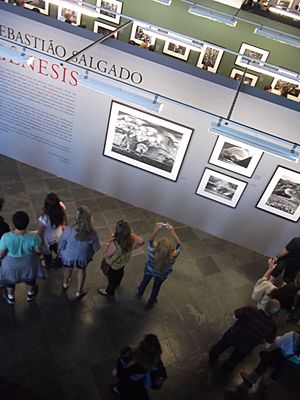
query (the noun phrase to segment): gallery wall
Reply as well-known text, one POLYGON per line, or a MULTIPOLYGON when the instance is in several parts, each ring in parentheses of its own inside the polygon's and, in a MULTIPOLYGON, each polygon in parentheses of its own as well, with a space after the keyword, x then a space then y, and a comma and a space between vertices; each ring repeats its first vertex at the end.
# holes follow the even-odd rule
MULTIPOLYGON (((140 168, 103 155, 108 124, 111 120, 110 113, 112 98, 76 84, 77 65, 60 65, 49 51, 40 56, 32 51, 41 61, 34 71, 20 64, 0 59, 0 85, 1 153, 94 189, 198 228, 212 234, 266 254, 273 254, 292 237, 298 235, 298 224, 256 208, 256 204, 265 190, 278 165, 300 172, 299 166, 266 154, 262 156, 252 177, 246 177, 208 163, 217 138, 208 131, 210 124, 218 119, 210 114, 226 116, 235 94, 235 90, 148 61, 115 48, 117 43, 111 39, 106 45, 98 45, 84 53, 87 58, 92 56, 96 60, 105 60, 109 66, 114 65, 116 69, 125 68, 131 73, 135 71, 143 76, 141 87, 191 105, 212 113, 198 112, 166 101, 162 113, 157 116, 165 121, 193 129, 176 182, 168 179, 140 168), (195 194, 206 167, 207 168, 247 184, 235 208, 195 194)), ((234 109, 233 120, 296 141, 300 119, 297 111, 241 93, 234 109)), ((30 35, 44 40, 44 48, 49 50, 49 44, 67 49, 68 54, 87 45, 91 41, 60 30, 61 24, 57 21, 53 27, 32 21, 29 25, 25 10, 17 11, 17 16, 1 4, 0 24, 22 34, 30 35)), ((129 109, 142 111, 146 118, 152 118, 145 110, 122 101, 129 109)), ((2 27, 2 37, 6 31, 2 27)))

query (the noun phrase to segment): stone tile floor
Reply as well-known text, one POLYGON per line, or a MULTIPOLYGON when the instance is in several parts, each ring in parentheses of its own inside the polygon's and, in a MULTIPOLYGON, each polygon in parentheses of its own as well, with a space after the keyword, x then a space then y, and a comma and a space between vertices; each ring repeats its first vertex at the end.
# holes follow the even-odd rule
MULTIPOLYGON (((111 371, 120 348, 127 344, 137 344, 145 333, 157 333, 163 348, 163 358, 169 377, 162 390, 151 393, 151 400, 252 399, 292 400, 298 398, 300 393, 300 383, 298 370, 268 388, 266 392, 249 392, 242 384, 239 371, 256 365, 258 349, 252 354, 228 377, 224 378, 207 364, 207 353, 209 348, 231 324, 232 313, 235 308, 251 303, 250 297, 254 282, 265 271, 266 257, 174 221, 170 221, 183 241, 183 251, 177 262, 173 273, 163 285, 157 307, 146 311, 144 298, 140 301, 135 300, 135 289, 142 276, 146 257, 145 248, 137 250, 126 270, 125 277, 113 303, 97 294, 97 288, 106 282, 99 270, 101 251, 88 268, 87 285, 89 289, 88 295, 80 301, 75 301, 75 279, 67 293, 61 291, 62 269, 46 271, 47 279, 39 284, 40 292, 36 302, 28 304, 25 299, 25 289, 22 284, 16 287, 16 305, 10 306, 0 299, 0 399, 101 400, 110 400, 107 388, 111 380, 111 371)), ((121 218, 127 218, 135 231, 146 239, 155 221, 168 219, 139 208, 0 155, 0 197, 5 197, 6 202, 3 214, 8 222, 12 213, 19 209, 27 211, 31 219, 30 229, 36 229, 44 198, 48 192, 55 191, 66 205, 69 222, 72 222, 77 206, 85 203, 94 213, 95 225, 103 243, 113 230, 115 221, 121 218)), ((280 333, 297 328, 286 322, 284 314, 278 320, 280 333)))

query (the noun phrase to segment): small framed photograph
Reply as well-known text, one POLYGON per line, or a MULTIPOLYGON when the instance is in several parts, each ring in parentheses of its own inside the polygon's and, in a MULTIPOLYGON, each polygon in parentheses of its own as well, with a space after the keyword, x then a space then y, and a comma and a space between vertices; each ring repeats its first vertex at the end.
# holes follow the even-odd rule
POLYGON ((274 78, 271 85, 272 89, 272 92, 280 95, 280 90, 281 92, 282 87, 287 87, 288 93, 287 98, 297 101, 299 101, 300 99, 300 83, 298 84, 289 82, 284 80, 280 78, 274 78))
POLYGON ((146 26, 138 22, 134 21, 132 25, 130 40, 134 41, 135 43, 140 44, 144 41, 148 44, 148 46, 152 45, 154 46, 156 41, 156 37, 154 33, 148 32, 145 30, 146 26))
POLYGON ((25 0, 25 2, 24 7, 32 10, 33 9, 37 8, 42 14, 48 15, 49 11, 49 3, 48 1, 40 0, 25 0))
POLYGON ((298 222, 300 215, 300 173, 283 167, 279 166, 271 179, 258 203, 256 207, 276 215, 294 222, 298 222))
POLYGON ((217 140, 210 158, 209 163, 223 168, 244 176, 248 177, 252 176, 262 156, 263 151, 257 149, 249 145, 239 142, 235 140, 219 136, 217 140))
POLYGON ((186 45, 182 43, 175 41, 170 41, 166 40, 164 45, 163 52, 164 53, 175 57, 183 60, 187 60, 190 52, 190 48, 186 45))
POLYGON ((276 6, 281 8, 283 9, 287 9, 292 7, 293 1, 294 0, 277 0, 277 2, 276 6))
MULTIPOLYGON (((251 73, 246 73, 244 79, 243 83, 246 85, 249 85, 254 87, 256 85, 258 78, 258 76, 250 74, 251 73)), ((231 72, 230 77, 234 79, 239 81, 242 79, 244 72, 238 69, 233 68, 231 72)))
POLYGON ((247 184, 244 182, 223 174, 212 170, 207 167, 204 172, 196 192, 196 194, 202 196, 231 207, 235 208, 247 184))
POLYGON ((80 13, 77 11, 59 6, 58 11, 58 16, 57 18, 61 21, 65 22, 66 20, 70 20, 73 25, 79 25, 80 23, 81 17, 81 13, 80 13))
MULTIPOLYGON (((240 56, 237 56, 235 63, 235 64, 240 66, 242 67, 246 67, 246 65, 243 61, 242 63, 243 57, 242 55, 253 58, 253 59, 257 60, 257 62, 258 68, 257 68, 253 65, 249 65, 247 68, 249 69, 261 71, 260 67, 259 69, 260 62, 266 62, 267 59, 269 54, 269 51, 255 47, 251 45, 244 43, 243 42, 239 51, 240 56)), ((247 62, 247 59, 243 59, 246 60, 247 62)))
POLYGON ((163 177, 176 182, 193 130, 193 129, 128 106, 117 102, 113 101, 111 107, 109 120, 103 154, 114 159, 149 172, 163 177))
MULTIPOLYGON (((98 21, 94 21, 94 26, 93 31, 103 36, 107 35, 107 34, 112 32, 112 31, 116 30, 116 28, 107 24, 98 21)), ((115 34, 110 37, 112 38, 117 38, 118 33, 115 33, 115 34)))
POLYGON ((224 51, 209 45, 205 44, 202 49, 197 63, 197 67, 207 70, 211 72, 216 73, 220 63, 224 51))
POLYGON ((115 0, 97 0, 96 6, 98 9, 99 14, 99 18, 107 20, 114 23, 119 24, 120 20, 120 15, 119 15, 113 14, 116 13, 120 13, 118 14, 122 13, 123 1, 115 0), (105 10, 101 10, 100 8, 104 9, 105 10))

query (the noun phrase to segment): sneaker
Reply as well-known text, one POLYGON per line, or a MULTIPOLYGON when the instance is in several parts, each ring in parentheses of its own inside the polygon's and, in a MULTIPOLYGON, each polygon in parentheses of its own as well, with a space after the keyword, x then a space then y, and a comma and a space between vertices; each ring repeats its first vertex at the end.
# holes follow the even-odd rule
POLYGON ((66 283, 63 283, 62 286, 63 291, 67 291, 69 287, 70 286, 66 283))
POLYGON ((88 292, 89 291, 84 289, 80 292, 77 292, 76 295, 76 299, 82 299, 88 292))
POLYGON ((154 307, 154 305, 158 303, 158 302, 157 298, 153 303, 149 303, 149 301, 146 306, 147 309, 150 309, 154 307))
POLYGON ((26 298, 28 302, 32 302, 36 299, 39 289, 37 285, 35 285, 35 289, 33 293, 32 294, 27 292, 27 298, 26 298))
POLYGON ((7 303, 12 305, 15 304, 15 297, 13 296, 14 297, 9 297, 8 294, 9 293, 5 290, 3 293, 3 297, 6 301, 7 303))

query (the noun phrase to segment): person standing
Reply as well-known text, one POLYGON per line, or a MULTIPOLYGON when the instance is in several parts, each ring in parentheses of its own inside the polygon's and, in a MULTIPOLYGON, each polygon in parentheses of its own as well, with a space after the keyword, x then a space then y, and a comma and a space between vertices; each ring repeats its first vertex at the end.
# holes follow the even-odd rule
POLYGON ((87 290, 84 287, 86 276, 86 269, 94 254, 96 252, 100 249, 100 245, 97 233, 93 227, 92 220, 92 212, 85 206, 80 206, 77 211, 75 224, 68 226, 61 235, 58 243, 59 255, 62 261, 64 268, 63 287, 64 291, 68 289, 72 274, 73 268, 75 267, 77 271, 77 287, 76 298, 81 298, 87 294, 87 290))
MULTIPOLYGON (((0 240, 4 233, 6 233, 10 231, 10 229, 9 225, 5 222, 4 218, 0 215, 0 240)), ((0 198, 0 211, 1 213, 4 203, 4 199, 2 198, 0 198)))
POLYGON ((58 249, 58 241, 61 235, 66 224, 66 217, 65 208, 64 204, 60 201, 59 197, 54 193, 49 193, 46 197, 44 202, 44 206, 43 213, 39 218, 39 230, 38 232, 44 243, 44 258, 46 267, 59 266, 59 264, 54 262, 52 258, 52 251, 57 255, 58 249))
POLYGON ((172 270, 177 257, 181 250, 181 241, 174 229, 173 226, 167 223, 160 222, 155 224, 155 228, 149 238, 147 251, 148 257, 145 267, 143 279, 137 289, 136 293, 138 300, 142 297, 147 286, 153 277, 154 280, 152 290, 147 306, 149 308, 153 307, 156 302, 157 304, 157 297, 161 286, 172 270), (175 245, 166 237, 161 238, 156 244, 154 241, 157 233, 162 230, 166 230, 171 234, 175 242, 175 245))
POLYGON ((216 363, 220 355, 228 349, 233 347, 233 350, 230 356, 223 364, 221 368, 224 373, 228 373, 259 344, 265 341, 267 346, 271 345, 275 339, 276 332, 277 328, 275 324, 272 320, 272 317, 280 311, 280 303, 276 300, 273 299, 268 301, 263 310, 259 310, 255 307, 251 306, 247 306, 234 310, 234 316, 235 322, 233 326, 226 331, 220 341, 213 346, 209 353, 209 361, 212 365, 216 363))
POLYGON ((105 250, 103 256, 109 268, 107 273, 108 285, 106 288, 98 288, 98 294, 105 296, 114 296, 115 290, 120 284, 124 274, 124 268, 131 259, 132 251, 140 247, 144 244, 144 240, 140 237, 132 232, 129 223, 125 220, 121 220, 117 222, 115 232, 109 239, 105 250))
POLYGON ((276 263, 276 268, 272 271, 271 276, 276 279, 283 271, 283 279, 286 284, 293 281, 300 271, 300 237, 296 237, 291 240, 276 256, 274 260, 276 263))
POLYGON ((6 286, 3 295, 8 304, 14 304, 15 300, 14 293, 16 284, 24 282, 27 286, 27 301, 30 302, 34 301, 38 292, 38 287, 36 284, 36 279, 43 279, 44 275, 40 264, 39 257, 40 247, 42 242, 40 237, 36 234, 27 232, 26 228, 29 224, 29 218, 26 212, 22 211, 17 211, 12 217, 13 231, 5 233, 0 240, 0 256, 2 260, 0 271, 0 286, 6 286))

